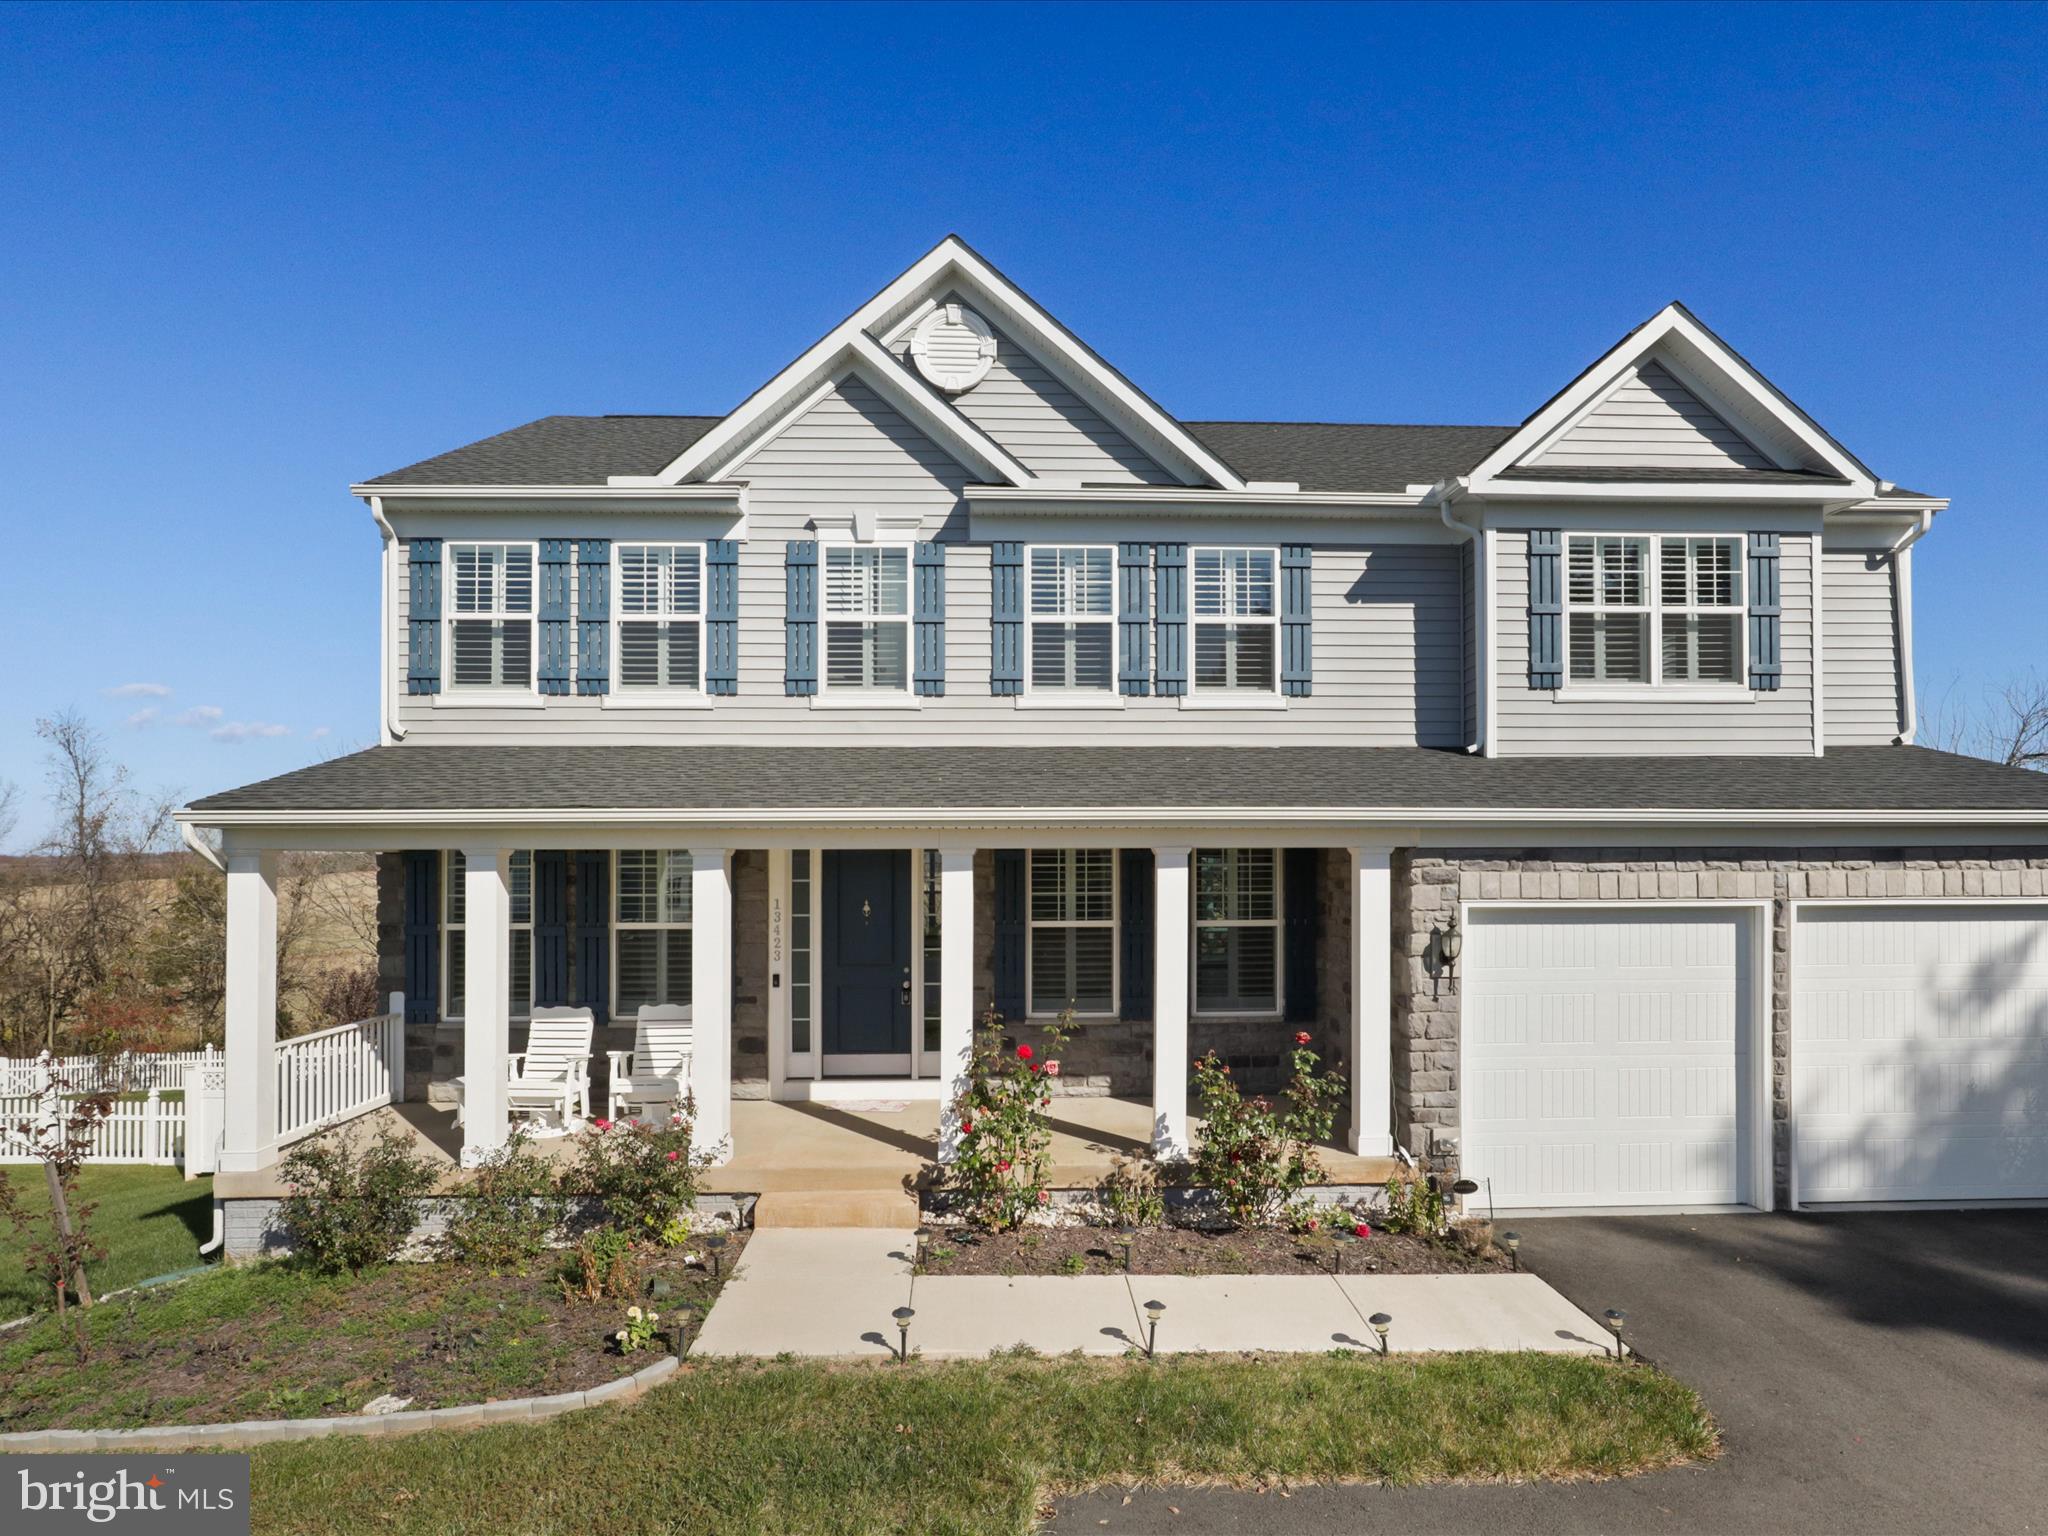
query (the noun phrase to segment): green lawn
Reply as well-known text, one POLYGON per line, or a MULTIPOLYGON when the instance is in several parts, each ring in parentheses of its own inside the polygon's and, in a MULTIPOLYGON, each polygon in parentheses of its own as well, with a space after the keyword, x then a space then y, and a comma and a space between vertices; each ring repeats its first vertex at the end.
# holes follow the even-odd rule
MULTIPOLYGON (((212 1235, 211 1179, 186 1181, 179 1169, 158 1167, 89 1167, 80 1173, 81 1198, 97 1203, 90 1229, 108 1247, 108 1257, 89 1271, 96 1293, 199 1264, 198 1246, 212 1235)), ((24 1242, 10 1225, 0 1220, 0 1322, 51 1304, 51 1299, 24 1272, 24 1242)), ((17 1165, 0 1171, 21 1190, 39 1217, 48 1210, 41 1168, 17 1165)))
POLYGON ((1378 1359, 1358 1354, 1257 1359, 1031 1360, 839 1367, 794 1363, 697 1365, 632 1408, 589 1410, 542 1425, 372 1441, 333 1439, 255 1451, 254 1526, 271 1533, 431 1532, 434 1536, 668 1533, 1026 1532, 1049 1494, 1108 1483, 1270 1479, 1423 1481, 1623 1474, 1715 1453, 1716 1432, 1693 1391, 1647 1367, 1615 1367, 1588 1357, 1490 1354, 1378 1359))

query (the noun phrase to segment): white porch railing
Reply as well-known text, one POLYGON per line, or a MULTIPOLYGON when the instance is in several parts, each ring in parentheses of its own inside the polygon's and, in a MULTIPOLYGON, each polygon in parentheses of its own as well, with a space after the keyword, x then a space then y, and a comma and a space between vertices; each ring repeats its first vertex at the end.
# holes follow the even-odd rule
POLYGON ((279 1042, 275 1051, 276 1143, 279 1147, 403 1098, 404 1034, 402 1014, 396 1012, 279 1042))
MULTIPOLYGON (((167 1100, 153 1087, 142 1098, 116 1100, 109 1115, 95 1126, 87 1161, 98 1164, 172 1165, 184 1160, 187 1105, 182 1098, 167 1100)), ((12 1129, 19 1122, 47 1115, 52 1107, 48 1100, 32 1095, 14 1095, 0 1098, 0 1163, 27 1163, 37 1161, 32 1144, 25 1143, 12 1129)), ((39 1134, 55 1134, 47 1129, 39 1134)))

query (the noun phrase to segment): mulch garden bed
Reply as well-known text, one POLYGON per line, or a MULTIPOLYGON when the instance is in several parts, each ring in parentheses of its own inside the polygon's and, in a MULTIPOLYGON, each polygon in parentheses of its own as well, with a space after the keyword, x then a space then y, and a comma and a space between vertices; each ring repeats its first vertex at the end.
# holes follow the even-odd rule
MULTIPOLYGON (((1505 1255, 1474 1256, 1452 1239, 1433 1240, 1372 1229, 1371 1237, 1337 1245, 1330 1238, 1263 1229, 1223 1230, 1168 1226, 1140 1228, 1131 1249, 1130 1272, 1143 1275, 1330 1274, 1340 1261, 1344 1274, 1459 1274, 1500 1272, 1510 1268, 1505 1255)), ((1112 1229, 1083 1226, 1029 1226, 1006 1234, 946 1227, 934 1229, 919 1273, 931 1275, 1106 1275, 1124 1273, 1123 1251, 1112 1229)))
POLYGON ((53 1428, 101 1428, 353 1415, 378 1396, 395 1396, 416 1410, 577 1391, 604 1384, 653 1363, 671 1349, 668 1327, 684 1306, 694 1308, 693 1331, 742 1253, 748 1233, 738 1230, 721 1253, 718 1271, 686 1265, 681 1248, 651 1256, 641 1305, 661 1314, 652 1347, 626 1356, 612 1344, 630 1301, 567 1299, 559 1277, 569 1254, 549 1254, 523 1274, 497 1273, 443 1262, 392 1264, 357 1276, 317 1274, 288 1262, 236 1268, 106 1302, 61 1322, 53 1316, 0 1338, 0 1432, 53 1428), (83 1325, 84 1354, 73 1336, 83 1325))

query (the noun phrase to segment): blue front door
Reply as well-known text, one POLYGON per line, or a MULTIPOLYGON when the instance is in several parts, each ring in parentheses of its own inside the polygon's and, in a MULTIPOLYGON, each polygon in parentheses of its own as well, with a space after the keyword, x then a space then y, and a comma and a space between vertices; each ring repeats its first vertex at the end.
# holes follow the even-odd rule
POLYGON ((911 1068, 911 859, 908 851, 827 851, 823 856, 822 933, 823 1033, 826 1072, 907 1074, 911 1068))

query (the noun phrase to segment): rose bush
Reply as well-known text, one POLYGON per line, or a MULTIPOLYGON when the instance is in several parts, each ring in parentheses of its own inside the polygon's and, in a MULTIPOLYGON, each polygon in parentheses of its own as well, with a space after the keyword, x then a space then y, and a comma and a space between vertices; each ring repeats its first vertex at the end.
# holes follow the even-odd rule
POLYGON ((592 1119, 590 1131, 575 1139, 576 1162, 563 1177, 564 1192, 595 1199, 608 1222, 638 1241, 656 1241, 675 1217, 693 1211, 701 1172, 710 1165, 710 1156, 691 1149, 693 1105, 686 1102, 685 1110, 656 1121, 592 1119))
POLYGON ((1345 1085, 1340 1075, 1322 1071, 1308 1033, 1296 1033, 1292 1076, 1278 1103, 1265 1096, 1244 1096, 1227 1067, 1212 1051, 1195 1062, 1194 1083, 1203 1123, 1194 1154, 1195 1183, 1213 1188, 1233 1221, 1240 1226, 1265 1226, 1285 1222, 1303 1190, 1327 1179, 1314 1148, 1332 1135, 1336 1105, 1345 1085))
POLYGON ((967 1081, 948 1108, 957 1128, 958 1146, 954 1161, 943 1170, 945 1187, 954 1194, 969 1221, 996 1231, 1011 1230, 1050 1202, 1046 1181, 1051 1134, 1048 1113, 1051 1080, 1059 1075, 1058 1052, 1072 1036, 1072 1012, 1063 1012, 1045 1031, 1047 1060, 1028 1043, 1011 1048, 1003 1034, 1003 1017, 991 1009, 977 1029, 967 1081))

